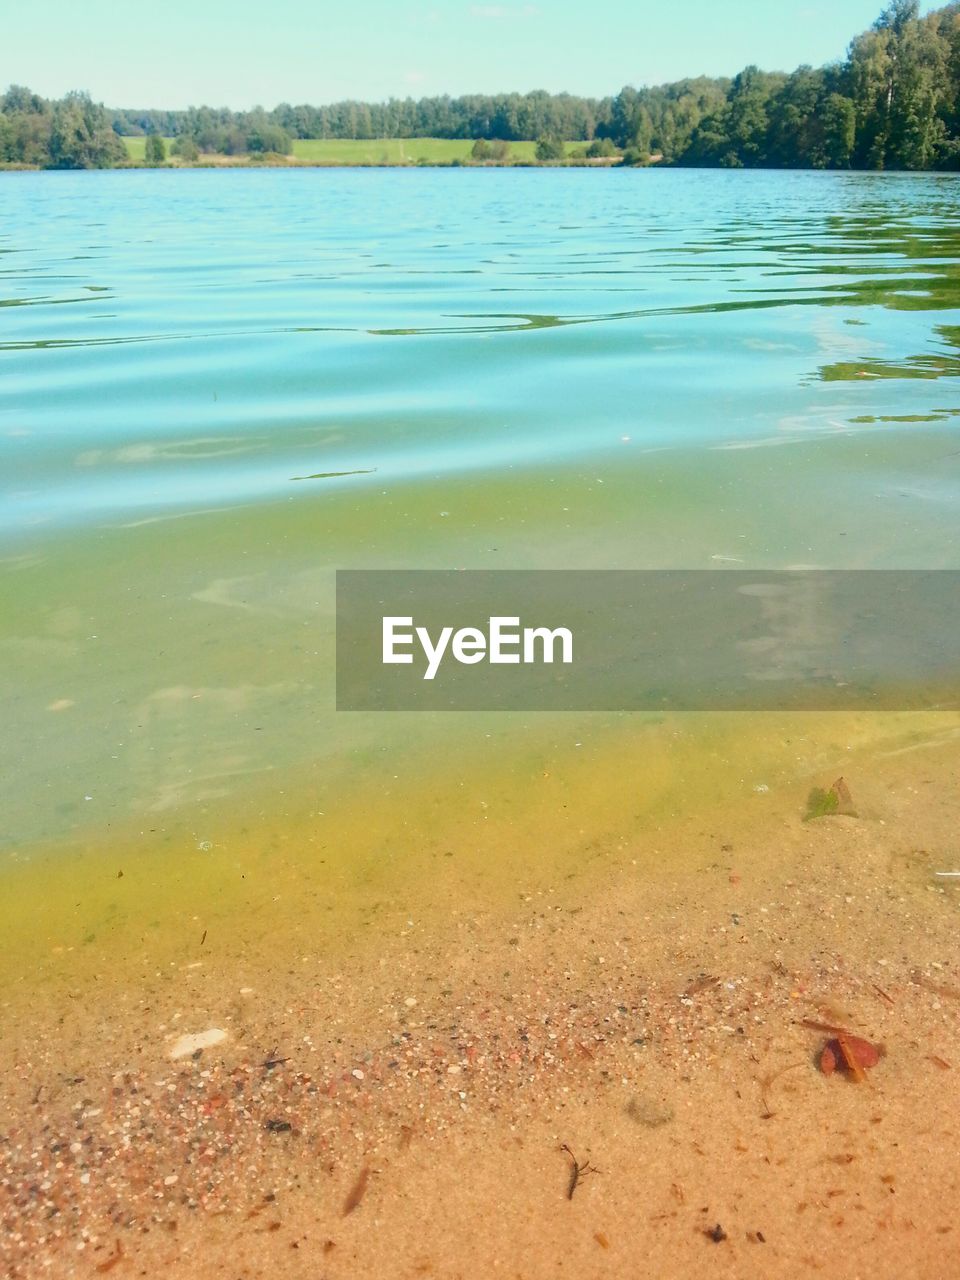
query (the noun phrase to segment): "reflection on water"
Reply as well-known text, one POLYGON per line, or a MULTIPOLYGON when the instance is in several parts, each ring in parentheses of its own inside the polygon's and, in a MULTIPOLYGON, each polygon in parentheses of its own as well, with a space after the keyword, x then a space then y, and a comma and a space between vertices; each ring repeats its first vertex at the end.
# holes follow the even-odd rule
MULTIPOLYGON (((938 325, 934 331, 938 350, 909 355, 898 359, 882 359, 871 357, 855 362, 844 361, 823 367, 820 372, 825 381, 833 381, 861 378, 916 379, 938 379, 944 377, 957 377, 960 372, 960 355, 955 353, 960 346, 960 327, 938 325)), ((945 415, 954 415, 960 411, 954 408, 945 410, 934 410, 930 415, 882 415, 878 418, 866 414, 852 420, 853 422, 880 421, 915 421, 936 420, 945 415)))
MULTIPOLYGON (((598 717, 339 716, 332 711, 334 568, 958 567, 959 415, 943 380, 960 373, 960 189, 954 176, 570 171, 289 171, 3 175, 0 233, 0 524, 6 545, 0 568, 5 733, 18 761, 0 775, 0 848, 21 858, 34 844, 135 828, 146 843, 232 823, 241 800, 267 819, 340 813, 341 842, 360 840, 345 810, 389 793, 402 767, 435 776, 445 793, 417 792, 417 803, 457 812, 466 754, 506 808, 520 805, 530 759, 547 775, 585 750, 602 756, 626 725, 662 767, 657 796, 738 783, 745 761, 814 761, 843 734, 811 735, 800 752, 775 722, 743 722, 710 765, 710 726, 598 717), (667 749, 678 733, 695 746, 678 756, 667 749)), ((608 794, 606 814, 631 807, 630 790, 608 794)), ((406 813, 405 842, 417 842, 420 815, 406 813)))

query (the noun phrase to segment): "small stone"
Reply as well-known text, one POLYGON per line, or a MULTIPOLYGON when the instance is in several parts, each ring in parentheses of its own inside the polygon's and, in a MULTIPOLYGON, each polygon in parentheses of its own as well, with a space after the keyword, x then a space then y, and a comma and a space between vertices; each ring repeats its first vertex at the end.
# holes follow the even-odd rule
POLYGON ((169 1050, 169 1056, 174 1059, 191 1056, 200 1052, 205 1049, 221 1043, 227 1039, 227 1032, 218 1028, 212 1028, 206 1031, 199 1033, 181 1035, 171 1046, 169 1050))

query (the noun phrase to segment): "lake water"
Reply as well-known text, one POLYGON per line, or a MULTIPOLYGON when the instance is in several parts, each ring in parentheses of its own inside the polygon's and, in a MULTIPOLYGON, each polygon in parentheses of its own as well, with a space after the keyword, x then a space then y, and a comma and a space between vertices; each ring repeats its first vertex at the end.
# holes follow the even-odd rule
POLYGON ((230 859, 288 848, 353 876, 402 875, 424 848, 469 847, 477 870, 537 846, 549 857, 590 831, 699 797, 757 793, 887 732, 943 731, 943 724, 834 718, 825 725, 739 717, 338 715, 333 709, 333 571, 338 568, 960 567, 960 180, 952 176, 640 171, 269 171, 3 174, 0 180, 0 564, 4 766, 0 773, 0 850, 7 861, 107 849, 230 859))

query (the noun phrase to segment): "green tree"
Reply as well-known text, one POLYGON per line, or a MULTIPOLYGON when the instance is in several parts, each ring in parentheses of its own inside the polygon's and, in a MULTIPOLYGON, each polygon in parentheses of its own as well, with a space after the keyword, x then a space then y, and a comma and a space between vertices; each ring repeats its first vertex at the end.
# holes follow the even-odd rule
POLYGON ((821 146, 820 104, 824 89, 825 77, 823 72, 804 66, 795 71, 769 100, 766 109, 768 123, 767 132, 766 160, 768 164, 779 167, 822 167, 825 163, 821 146))
POLYGON ((928 168, 936 163, 948 135, 940 107, 950 108, 949 70, 953 51, 948 35, 944 34, 937 14, 920 21, 917 0, 894 0, 869 31, 853 40, 849 62, 851 93, 856 109, 855 163, 870 168, 928 168))
POLYGON ((919 0, 892 0, 874 24, 874 30, 879 31, 889 30, 899 37, 903 35, 909 24, 917 20, 919 13, 919 0))
POLYGON ((220 135, 218 150, 224 154, 232 156, 245 154, 247 150, 247 133, 236 125, 223 131, 220 135))
POLYGON ((157 134, 153 134, 147 137, 145 147, 145 160, 148 165, 163 165, 167 158, 166 144, 164 138, 157 134))
POLYGON ((537 141, 535 154, 538 162, 543 163, 556 162, 564 159, 565 153, 565 148, 563 140, 555 136, 547 135, 541 135, 537 141))
POLYGON ((855 162, 858 167, 883 169, 885 162, 889 123, 889 112, 893 97, 894 59, 891 48, 891 34, 889 30, 873 29, 857 37, 851 45, 849 59, 849 78, 856 115, 856 137, 855 162))
POLYGON ((27 87, 18 85, 10 85, 0 102, 0 110, 7 115, 34 113, 43 113, 45 106, 43 100, 31 92, 27 87))
POLYGON ((485 140, 481 138, 476 140, 471 150, 471 158, 477 162, 485 162, 491 159, 491 148, 489 143, 485 140))
POLYGON ((47 168, 50 164, 50 144, 53 120, 52 111, 19 114, 9 117, 10 136, 9 149, 9 159, 24 164, 47 168))
POLYGON ((610 135, 618 145, 627 146, 633 142, 636 129, 636 124, 639 107, 639 93, 630 86, 624 86, 613 100, 610 125, 610 135))
POLYGON ((831 93, 823 105, 821 118, 822 128, 822 144, 825 166, 831 168, 849 168, 853 156, 856 137, 856 110, 852 100, 838 93, 831 93))
POLYGON ((70 93, 54 107, 49 144, 49 164, 55 168, 85 168, 106 167, 126 161, 126 150, 120 138, 115 134, 101 105, 94 104, 88 95, 81 93, 70 93))
POLYGON ((735 77, 728 96, 727 134, 730 140, 732 153, 743 166, 759 166, 768 162, 768 135, 769 123, 768 108, 773 91, 782 87, 784 78, 761 72, 756 66, 749 66, 735 77))
POLYGON ((949 50, 933 23, 907 20, 897 39, 895 89, 889 113, 888 164, 902 169, 928 169, 935 164, 946 131, 938 112, 944 94, 949 50))
POLYGON ((264 153, 268 152, 284 155, 289 154, 292 150, 292 140, 289 134, 279 126, 263 121, 257 123, 251 131, 246 135, 246 149, 255 153, 264 153))
POLYGON ((181 135, 174 140, 171 150, 173 155, 188 163, 195 162, 199 157, 199 149, 195 140, 189 135, 181 135))

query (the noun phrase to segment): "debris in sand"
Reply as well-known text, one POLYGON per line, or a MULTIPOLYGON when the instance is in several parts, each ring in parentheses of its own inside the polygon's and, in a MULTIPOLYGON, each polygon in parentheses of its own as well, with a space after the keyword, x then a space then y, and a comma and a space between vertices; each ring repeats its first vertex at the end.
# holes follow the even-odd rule
POLYGON ((912 970, 911 975, 911 981, 915 984, 922 987, 938 997, 954 1000, 960 1000, 960 988, 954 985, 932 980, 918 970, 912 970))
POLYGON ((866 1081, 865 1069, 874 1067, 885 1053, 885 1046, 872 1043, 839 1026, 811 1019, 804 1018, 801 1023, 805 1028, 831 1033, 835 1036, 827 1042, 819 1056, 820 1069, 825 1075, 829 1075, 839 1068, 848 1072, 857 1084, 866 1081))
POLYGON ((590 1173, 596 1173, 600 1171, 592 1166, 589 1161, 579 1162, 567 1144, 561 1144, 560 1150, 567 1154, 571 1161, 570 1177, 566 1194, 566 1198, 572 1201, 575 1192, 580 1181, 590 1173))
POLYGON ((830 792, 836 795, 838 807, 837 812, 843 815, 852 816, 856 815, 851 793, 845 779, 841 776, 832 785, 830 792))
POLYGON ((112 1270, 124 1257, 122 1243, 118 1237, 115 1246, 115 1251, 105 1260, 97 1264, 95 1268, 96 1272, 101 1273, 106 1273, 112 1270))
POLYGON ((842 1034, 827 1042, 820 1055, 820 1069, 826 1075, 832 1074, 838 1067, 846 1069, 858 1084, 866 1080, 865 1068, 871 1068, 878 1063, 881 1055, 879 1047, 858 1037, 842 1034))
POLYGON ((843 816, 856 817, 857 815, 849 788, 844 778, 840 777, 826 790, 819 787, 813 788, 809 795, 804 820, 808 821, 827 816, 843 816))
POLYGON ((806 1064, 797 1062, 789 1064, 774 1072, 768 1074, 760 1080, 759 1084, 763 1108, 761 1115, 761 1119, 773 1119, 777 1114, 770 1106, 768 1091, 775 1081, 788 1072, 797 1069, 806 1064))
POLYGON ((804 821, 810 821, 822 817, 837 814, 837 800, 833 792, 815 786, 809 793, 804 821))
POLYGON ((721 980, 718 976, 701 973, 698 977, 692 980, 685 989, 684 994, 689 997, 709 989, 719 987, 721 980))
POLYGON ((647 1128, 657 1128, 667 1124, 674 1119, 674 1112, 671 1107, 652 1098, 642 1095, 633 1095, 626 1105, 625 1112, 630 1118, 647 1128))
POLYGON ((343 1215, 345 1217, 352 1213, 360 1204, 364 1197, 366 1192, 370 1174, 370 1165, 364 1165, 356 1181, 347 1196, 344 1204, 343 1215))
POLYGON ((169 1050, 169 1056, 174 1060, 189 1056, 221 1043, 227 1039, 227 1032, 218 1028, 211 1028, 204 1032, 182 1035, 174 1041, 169 1050))

